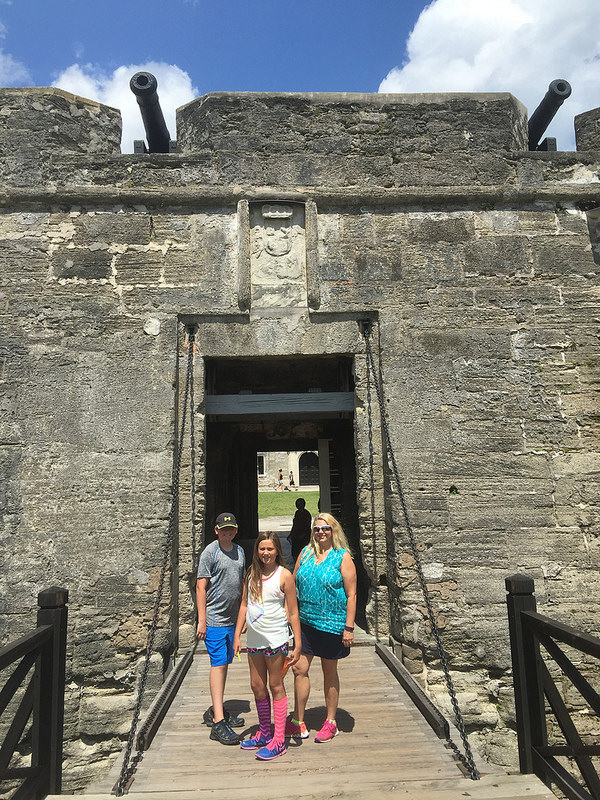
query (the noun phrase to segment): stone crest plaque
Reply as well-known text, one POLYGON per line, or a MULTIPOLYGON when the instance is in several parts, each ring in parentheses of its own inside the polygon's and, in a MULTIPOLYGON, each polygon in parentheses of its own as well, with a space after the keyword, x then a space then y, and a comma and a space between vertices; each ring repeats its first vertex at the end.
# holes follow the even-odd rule
POLYGON ((252 203, 250 209, 250 256, 251 278, 251 302, 253 308, 270 308, 301 307, 307 305, 306 281, 306 253, 304 215, 304 205, 293 203, 252 203))

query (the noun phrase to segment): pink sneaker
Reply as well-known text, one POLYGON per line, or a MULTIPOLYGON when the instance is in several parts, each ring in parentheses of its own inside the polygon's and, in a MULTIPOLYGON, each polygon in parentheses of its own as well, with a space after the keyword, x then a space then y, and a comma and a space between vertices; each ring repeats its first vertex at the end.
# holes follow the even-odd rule
POLYGON ((299 723, 294 720, 291 717, 286 720, 285 735, 287 737, 298 737, 302 739, 308 739, 309 733, 304 722, 303 721, 299 723))
POLYGON ((329 741, 338 735, 337 725, 335 721, 326 720, 323 725, 319 732, 315 736, 315 742, 323 743, 329 741))

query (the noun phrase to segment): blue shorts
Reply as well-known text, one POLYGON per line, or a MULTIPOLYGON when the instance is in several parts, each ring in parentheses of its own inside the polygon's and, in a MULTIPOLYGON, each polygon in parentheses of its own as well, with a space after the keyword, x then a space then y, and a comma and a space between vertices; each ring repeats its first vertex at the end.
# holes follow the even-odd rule
POLYGON ((216 627, 207 626, 205 642, 207 651, 209 655, 211 667, 221 666, 230 664, 233 660, 233 643, 235 630, 235 626, 216 627))

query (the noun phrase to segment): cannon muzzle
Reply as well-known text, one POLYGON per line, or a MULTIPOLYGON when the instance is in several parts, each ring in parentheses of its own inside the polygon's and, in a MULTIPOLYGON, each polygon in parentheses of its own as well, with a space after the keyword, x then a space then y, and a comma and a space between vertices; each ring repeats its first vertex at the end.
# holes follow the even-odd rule
POLYGON ((547 128, 562 104, 571 95, 571 86, 568 81, 561 79, 556 79, 550 83, 548 90, 539 105, 530 117, 528 125, 529 144, 528 146, 530 151, 545 149, 551 149, 539 146, 540 141, 547 128))
POLYGON ((158 85, 156 77, 148 72, 138 72, 130 79, 130 87, 136 97, 140 110, 148 144, 148 153, 166 153, 171 152, 170 137, 160 105, 157 90, 158 85))

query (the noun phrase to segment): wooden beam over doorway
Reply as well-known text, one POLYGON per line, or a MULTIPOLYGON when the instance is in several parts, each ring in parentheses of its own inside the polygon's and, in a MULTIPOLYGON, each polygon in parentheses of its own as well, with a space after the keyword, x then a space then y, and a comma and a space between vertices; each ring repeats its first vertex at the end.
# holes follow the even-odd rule
POLYGON ((205 414, 222 417, 255 415, 253 416, 273 415, 297 416, 309 414, 322 417, 342 413, 352 413, 354 409, 354 392, 307 392, 303 393, 253 394, 211 395, 205 395, 205 414))

